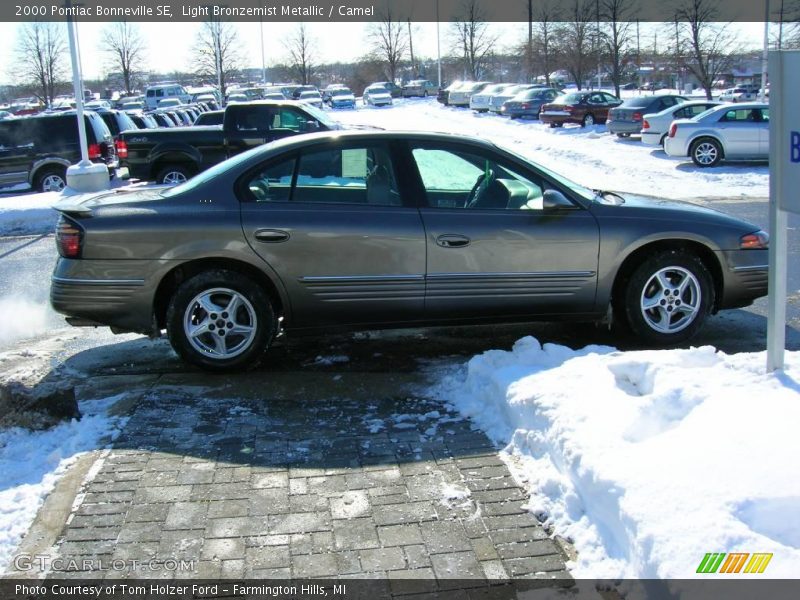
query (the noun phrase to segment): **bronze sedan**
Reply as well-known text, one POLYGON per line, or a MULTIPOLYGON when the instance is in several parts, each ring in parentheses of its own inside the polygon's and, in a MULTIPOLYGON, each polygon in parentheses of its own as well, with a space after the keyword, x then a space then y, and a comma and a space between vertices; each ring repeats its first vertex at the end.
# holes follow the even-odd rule
POLYGON ((287 333, 534 320, 616 321, 652 345, 674 344, 691 338, 711 312, 746 305, 767 292, 767 235, 753 225, 699 206, 587 189, 490 142, 461 136, 409 132, 353 131, 293 136, 238 155, 173 188, 103 193, 78 204, 58 206, 62 214, 57 230, 58 261, 52 279, 51 304, 74 325, 100 325, 157 336, 165 329, 175 350, 187 361, 213 371, 254 365, 281 329, 287 333))

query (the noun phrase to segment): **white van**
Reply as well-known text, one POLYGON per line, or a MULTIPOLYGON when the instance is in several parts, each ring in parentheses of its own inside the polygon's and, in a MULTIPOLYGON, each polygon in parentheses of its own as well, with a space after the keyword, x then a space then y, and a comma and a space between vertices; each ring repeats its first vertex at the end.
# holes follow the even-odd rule
POLYGON ((145 107, 149 110, 153 110, 157 108, 160 100, 171 98, 179 99, 183 103, 191 103, 191 96, 182 85, 173 84, 161 84, 149 86, 146 90, 145 97, 145 107))

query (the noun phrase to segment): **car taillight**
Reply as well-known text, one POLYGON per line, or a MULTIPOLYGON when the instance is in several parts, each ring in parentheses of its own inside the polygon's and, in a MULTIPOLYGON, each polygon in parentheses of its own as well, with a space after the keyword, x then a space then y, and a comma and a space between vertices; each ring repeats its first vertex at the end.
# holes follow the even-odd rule
POLYGON ((650 125, 648 121, 646 120, 643 121, 642 130, 649 129, 650 127, 650 125))
POLYGON ((642 119, 642 113, 636 112, 634 112, 632 116, 632 120, 637 121, 641 121, 642 119))
POLYGON ((565 106, 564 109, 565 111, 570 113, 574 111, 574 107, 570 106, 565 106))
POLYGON ((90 144, 88 147, 88 155, 89 159, 96 159, 101 158, 101 149, 99 144, 90 144))
POLYGON ((669 130, 668 135, 669 138, 674 138, 676 134, 677 128, 677 123, 672 123, 669 130))
POLYGON ((769 246, 769 235, 762 230, 760 230, 753 233, 745 235, 740 238, 740 249, 767 249, 769 246))
POLYGON ((526 109, 528 109, 532 107, 533 106, 529 103, 523 103, 521 106, 521 108, 526 109))
POLYGON ((128 158, 128 150, 127 143, 123 140, 117 140, 115 144, 116 146, 117 155, 121 158, 128 158))
POLYGON ((61 257, 74 259, 80 258, 82 250, 83 232, 82 228, 75 222, 62 216, 58 222, 56 230, 56 246, 61 257))

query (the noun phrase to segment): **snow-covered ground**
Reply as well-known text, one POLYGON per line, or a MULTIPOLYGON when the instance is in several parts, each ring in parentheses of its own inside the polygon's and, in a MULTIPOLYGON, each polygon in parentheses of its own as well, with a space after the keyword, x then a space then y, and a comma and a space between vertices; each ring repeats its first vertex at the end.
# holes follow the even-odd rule
POLYGON ((692 578, 706 552, 774 553, 763 577, 786 578, 800 575, 800 440, 795 431, 800 418, 800 353, 788 352, 784 374, 765 374, 765 353, 726 355, 709 346, 684 350, 620 352, 613 348, 595 346, 576 351, 529 337, 519 340, 511 351, 490 350, 454 370, 436 373, 441 380, 430 393, 454 406, 505 448, 507 462, 532 495, 528 508, 575 544, 579 558, 570 565, 576 578, 692 578))
POLYGON ((768 198, 768 166, 764 164, 729 164, 709 169, 696 168, 690 160, 669 157, 660 149, 653 149, 642 144, 638 138, 621 139, 606 132, 605 124, 584 128, 576 125, 553 129, 535 120, 513 120, 492 114, 481 114, 465 109, 444 106, 433 100, 407 100, 389 108, 370 108, 353 111, 335 111, 333 117, 346 124, 364 124, 390 129, 433 131, 471 135, 492 141, 590 188, 629 192, 675 199, 688 199, 708 197, 751 197, 768 198))
POLYGON ((0 573, 5 571, 16 547, 30 526, 44 500, 60 478, 81 454, 107 445, 116 437, 127 419, 108 415, 109 407, 122 398, 117 396, 99 400, 80 402, 79 407, 83 416, 80 421, 73 420, 44 431, 31 431, 20 428, 0 431, 0 573))

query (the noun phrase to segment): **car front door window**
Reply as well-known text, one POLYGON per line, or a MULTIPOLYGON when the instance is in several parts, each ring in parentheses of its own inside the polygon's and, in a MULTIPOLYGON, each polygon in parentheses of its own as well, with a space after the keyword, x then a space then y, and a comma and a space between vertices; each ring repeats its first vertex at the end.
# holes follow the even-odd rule
POLYGON ((507 164, 478 152, 418 147, 412 151, 425 190, 429 206, 435 208, 489 209, 498 210, 526 210, 542 208, 542 185, 520 174, 507 164))

